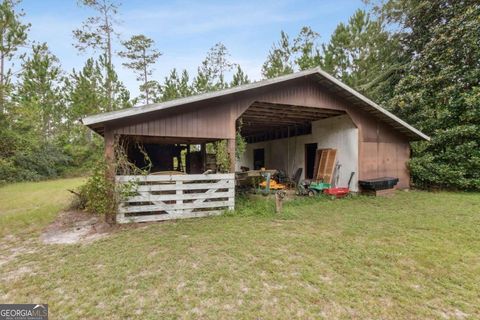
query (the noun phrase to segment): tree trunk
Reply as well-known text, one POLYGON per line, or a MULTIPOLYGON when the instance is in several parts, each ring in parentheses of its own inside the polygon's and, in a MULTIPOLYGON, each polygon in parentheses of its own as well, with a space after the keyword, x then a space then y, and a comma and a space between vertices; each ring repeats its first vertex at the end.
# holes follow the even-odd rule
POLYGON ((109 19, 107 9, 105 9, 104 14, 105 23, 107 36, 107 44, 106 48, 107 62, 107 75, 106 82, 108 101, 108 111, 113 111, 113 107, 112 88, 110 74, 112 71, 112 59, 111 36, 111 32, 109 19))
MULTIPOLYGON (((5 52, 1 52, 0 57, 0 114, 3 114, 5 111, 5 72, 4 68, 5 58, 5 52)), ((4 46, 5 30, 6 29, 2 29, 0 42, 3 49, 4 46)))
POLYGON ((4 97, 5 95, 5 86, 4 81, 5 83, 4 70, 4 55, 2 52, 0 59, 0 114, 3 114, 5 109, 4 97))
POLYGON ((144 86, 145 90, 146 104, 149 104, 149 98, 148 81, 147 67, 146 58, 146 51, 147 50, 143 49, 144 71, 144 86))

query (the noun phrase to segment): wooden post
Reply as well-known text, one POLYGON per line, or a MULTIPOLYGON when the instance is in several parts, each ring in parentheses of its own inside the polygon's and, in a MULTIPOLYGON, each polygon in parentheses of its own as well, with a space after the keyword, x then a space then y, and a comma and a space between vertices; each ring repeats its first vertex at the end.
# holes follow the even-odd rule
POLYGON ((206 143, 202 143, 201 145, 201 149, 202 165, 202 172, 205 172, 207 170, 206 166, 207 160, 206 143))
MULTIPOLYGON (((180 196, 183 195, 183 190, 181 189, 177 189, 175 193, 180 196)), ((183 200, 179 199, 174 203, 179 204, 183 204, 183 200)), ((184 183, 181 181, 176 181, 176 185, 179 186, 180 186, 184 183)), ((180 209, 175 212, 178 214, 180 214, 184 212, 182 211, 184 210, 180 209)))
POLYGON ((275 195, 276 211, 275 209, 276 213, 281 213, 282 209, 282 200, 283 200, 277 192, 275 195))
MULTIPOLYGON (((190 144, 187 144, 186 154, 185 159, 185 172, 186 174, 190 174, 191 172, 191 161, 190 148, 190 144)), ((179 161, 181 162, 181 155, 179 161)))
MULTIPOLYGON (((104 143, 105 147, 104 152, 106 167, 105 177, 114 187, 115 181, 115 174, 116 176, 115 167, 115 160, 114 143, 115 143, 113 130, 105 126, 104 137, 104 143)), ((113 205, 108 210, 105 216, 105 221, 110 224, 116 224, 116 214, 117 208, 113 205)), ((109 187, 107 197, 113 200, 115 200, 114 190, 109 187)), ((116 203, 112 200, 112 204, 116 203)))
POLYGON ((227 149, 229 156, 230 168, 229 172, 231 173, 235 173, 236 159, 235 152, 236 144, 236 140, 234 139, 228 139, 227 142, 227 149))
POLYGON ((283 205, 283 199, 285 198, 286 194, 287 193, 283 190, 279 190, 275 193, 276 213, 281 213, 283 205))

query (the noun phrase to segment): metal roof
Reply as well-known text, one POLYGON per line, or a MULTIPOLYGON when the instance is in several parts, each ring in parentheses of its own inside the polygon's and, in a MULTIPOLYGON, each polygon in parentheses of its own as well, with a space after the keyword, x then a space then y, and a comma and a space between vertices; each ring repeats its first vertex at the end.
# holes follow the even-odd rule
POLYGON ((161 110, 164 110, 187 104, 215 98, 222 97, 237 93, 243 92, 276 84, 303 77, 315 77, 317 81, 354 104, 374 114, 378 117, 412 138, 429 140, 431 138, 383 108, 371 100, 340 81, 319 68, 315 68, 308 70, 302 71, 274 78, 243 85, 218 91, 187 97, 173 100, 161 103, 150 104, 111 112, 103 113, 85 117, 80 121, 85 125, 92 127, 111 121, 140 115, 161 110))

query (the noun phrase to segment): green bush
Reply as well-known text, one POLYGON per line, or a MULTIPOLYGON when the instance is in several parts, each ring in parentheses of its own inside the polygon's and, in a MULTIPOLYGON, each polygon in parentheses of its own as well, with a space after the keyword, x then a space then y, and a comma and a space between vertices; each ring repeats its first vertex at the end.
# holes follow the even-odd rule
POLYGON ((65 143, 63 148, 63 152, 72 160, 64 172, 67 175, 84 175, 91 172, 94 167, 102 160, 103 156, 103 140, 100 138, 93 138, 91 142, 85 141, 81 142, 65 143))
POLYGON ((416 186, 424 188, 441 188, 467 190, 480 190, 480 129, 474 126, 458 126, 445 130, 437 130, 430 143, 425 142, 413 144, 413 156, 409 163, 410 168, 413 180, 416 186))
MULTIPOLYGON (((107 179, 107 166, 103 158, 97 161, 92 174, 84 185, 79 188, 78 197, 75 204, 78 209, 83 209, 94 214, 105 215, 116 211, 118 200, 127 197, 131 196, 136 194, 137 181, 133 181, 119 185, 115 185, 115 182, 107 179)), ((136 167, 133 163, 129 162, 127 155, 125 153, 125 146, 116 144, 115 147, 115 156, 116 156, 114 172, 130 175, 141 175, 146 174, 149 172, 136 167)), ((152 163, 145 152, 145 162, 152 163)))
POLYGON ((44 179, 57 177, 61 175, 69 165, 71 158, 64 154, 59 147, 52 143, 45 143, 41 144, 27 146, 21 149, 18 149, 13 153, 7 157, 0 159, 0 182, 35 181, 44 179))
POLYGON ((115 207, 115 197, 111 197, 114 195, 114 183, 106 179, 106 164, 101 163, 93 169, 93 173, 84 185, 80 187, 78 194, 80 199, 79 200, 80 208, 95 214, 104 215, 108 213, 111 209, 115 207))
POLYGON ((12 158, 0 158, 0 184, 3 184, 11 182, 20 181, 37 181, 41 179, 41 176, 34 172, 30 170, 26 170, 23 168, 17 167, 14 162, 12 158))

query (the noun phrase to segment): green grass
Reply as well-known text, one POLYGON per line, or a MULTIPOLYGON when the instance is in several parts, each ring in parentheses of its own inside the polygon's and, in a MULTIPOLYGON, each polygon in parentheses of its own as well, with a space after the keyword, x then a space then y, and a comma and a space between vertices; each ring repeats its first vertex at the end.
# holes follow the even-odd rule
POLYGON ((66 189, 74 189, 80 185, 85 179, 79 178, 56 180, 32 183, 18 183, 0 187, 0 236, 26 234, 38 231, 55 218, 56 214, 70 202, 70 193, 66 189))
MULTIPOLYGON (((475 319, 480 317, 480 193, 399 192, 392 198, 359 197, 333 201, 325 199, 302 199, 284 204, 285 213, 274 215, 271 201, 259 197, 253 203, 243 199, 239 201, 237 213, 219 217, 187 220, 122 228, 108 237, 89 244, 77 245, 42 245, 35 233, 28 239, 2 242, 3 250, 15 251, 14 257, 0 265, 0 302, 48 302, 51 318, 91 319, 158 318, 225 319, 318 319, 475 319)), ((63 201, 55 198, 57 207, 45 208, 54 204, 44 203, 43 213, 51 217, 63 201)), ((58 192, 76 180, 44 184, 58 192)), ((9 207, 21 216, 25 214, 21 205, 9 207)), ((29 185, 16 186, 7 187, 23 192, 29 185)), ((15 198, 17 193, 12 190, 8 195, 15 198)))

